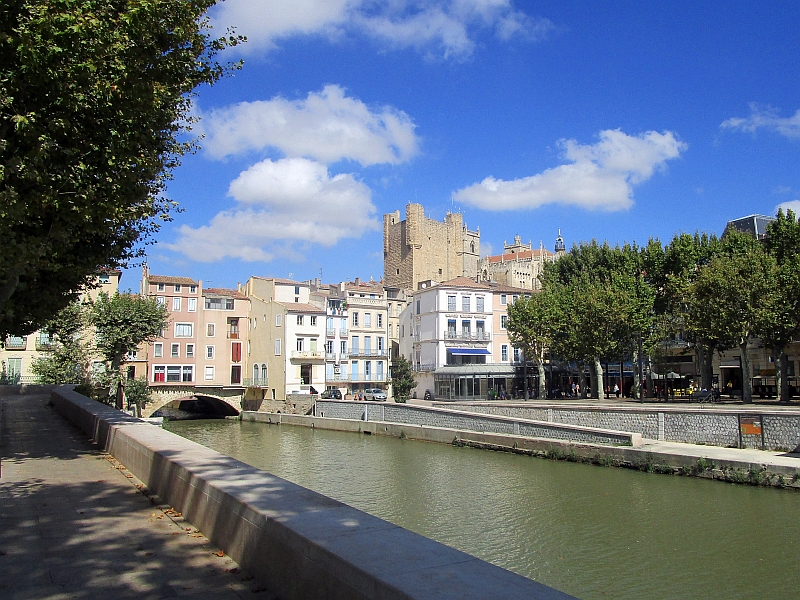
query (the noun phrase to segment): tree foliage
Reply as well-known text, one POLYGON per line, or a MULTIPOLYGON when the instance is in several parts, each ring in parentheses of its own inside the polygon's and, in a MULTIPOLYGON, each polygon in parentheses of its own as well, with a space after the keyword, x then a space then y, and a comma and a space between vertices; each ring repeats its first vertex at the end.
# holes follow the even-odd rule
POLYGON ((6 0, 0 7, 0 240, 0 333, 24 334, 36 329, 77 297, 99 267, 124 267, 174 207, 162 194, 166 179, 192 145, 181 136, 190 128, 191 93, 200 83, 212 84, 234 65, 222 66, 213 58, 223 47, 241 42, 238 37, 211 38, 204 14, 217 0, 6 0))
POLYGON ((390 382, 395 402, 402 403, 407 402, 412 390, 416 384, 411 364, 407 359, 402 356, 398 356, 392 363, 392 374, 390 382))
POLYGON ((91 345, 84 335, 88 317, 86 306, 78 302, 72 302, 45 325, 43 332, 49 336, 49 344, 38 359, 32 363, 31 370, 41 383, 50 384, 85 383, 89 380, 88 367, 92 354, 91 345))
MULTIPOLYGON (((558 299, 549 289, 536 294, 521 296, 507 307, 508 319, 506 326, 510 342, 517 348, 521 349, 525 360, 532 360, 539 373, 538 398, 546 398, 544 358, 547 351, 552 348, 553 340, 553 324, 557 321, 558 299)), ((527 387, 527 376, 524 383, 527 387)))
MULTIPOLYGON (((101 292, 93 306, 91 312, 91 320, 96 332, 95 344, 100 354, 109 364, 109 371, 114 379, 113 383, 122 386, 123 382, 120 376, 120 368, 125 364, 127 354, 137 350, 140 344, 154 342, 169 323, 169 313, 165 305, 159 304, 155 297, 145 297, 129 294, 115 294, 111 296, 101 292)), ((119 391, 117 397, 117 408, 122 408, 122 397, 119 391)))

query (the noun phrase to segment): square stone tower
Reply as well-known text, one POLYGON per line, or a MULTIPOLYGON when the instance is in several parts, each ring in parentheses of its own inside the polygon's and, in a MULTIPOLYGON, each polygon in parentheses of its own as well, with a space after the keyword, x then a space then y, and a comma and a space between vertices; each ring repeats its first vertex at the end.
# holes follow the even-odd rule
POLYGON ((469 231, 460 213, 448 213, 443 222, 427 218, 422 205, 413 203, 406 206, 406 218, 401 220, 400 210, 384 215, 384 281, 387 286, 415 291, 419 282, 428 280, 445 281, 461 276, 476 278, 480 248, 480 229, 469 231))

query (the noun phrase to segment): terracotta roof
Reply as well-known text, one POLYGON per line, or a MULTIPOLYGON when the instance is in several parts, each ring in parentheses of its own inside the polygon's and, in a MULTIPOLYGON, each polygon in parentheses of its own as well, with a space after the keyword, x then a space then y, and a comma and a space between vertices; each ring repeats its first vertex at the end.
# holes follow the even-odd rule
POLYGON ((357 283, 353 282, 346 282, 344 287, 348 290, 380 290, 381 294, 383 291, 383 286, 382 282, 377 282, 373 281, 369 282, 362 282, 357 283))
POLYGON ((297 285, 307 287, 309 287, 309 284, 289 279, 281 278, 265 278, 271 280, 276 283, 293 285, 297 285))
POLYGON ((464 276, 460 276, 453 279, 440 283, 440 287, 455 287, 462 288, 485 289, 490 289, 487 284, 477 282, 473 279, 464 276))
POLYGON ((516 294, 530 294, 534 293, 534 290, 505 285, 495 282, 487 282, 493 292, 509 293, 516 294))
POLYGON ((167 284, 190 285, 198 285, 198 282, 188 277, 167 276, 155 275, 151 275, 147 277, 150 284, 160 284, 158 283, 167 284))
POLYGON ((325 314, 325 309, 310 304, 302 303, 284 303, 288 312, 314 313, 325 314))
POLYGON ((544 255, 546 257, 554 256, 554 253, 546 249, 526 251, 515 253, 509 253, 486 257, 489 263, 495 263, 512 261, 522 259, 530 259, 534 257, 540 257, 540 255, 544 255))
POLYGON ((224 288, 206 288, 202 291, 204 296, 209 295, 227 297, 242 300, 247 300, 248 298, 246 295, 236 290, 224 288))
POLYGON ((109 274, 122 275, 122 271, 120 269, 104 267, 99 268, 99 273, 104 274, 109 274))

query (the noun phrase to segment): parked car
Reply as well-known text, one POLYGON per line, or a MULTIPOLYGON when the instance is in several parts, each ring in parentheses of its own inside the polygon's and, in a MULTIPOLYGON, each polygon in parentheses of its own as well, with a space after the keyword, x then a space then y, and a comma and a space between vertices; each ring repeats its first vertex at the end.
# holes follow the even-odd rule
POLYGON ((335 388, 330 388, 332 389, 327 389, 321 393, 321 399, 333 399, 340 400, 342 399, 342 395, 340 390, 335 388))
POLYGON ((424 400, 429 400, 431 401, 435 399, 434 395, 430 389, 426 389, 424 393, 424 400))
POLYGON ((364 400, 371 401, 380 401, 382 402, 387 400, 387 396, 385 391, 381 389, 377 388, 370 388, 364 390, 364 400))

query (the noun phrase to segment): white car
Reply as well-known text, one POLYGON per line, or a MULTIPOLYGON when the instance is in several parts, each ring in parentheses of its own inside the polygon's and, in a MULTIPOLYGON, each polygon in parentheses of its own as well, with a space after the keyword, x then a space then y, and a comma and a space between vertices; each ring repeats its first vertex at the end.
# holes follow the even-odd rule
POLYGON ((387 396, 385 391, 381 389, 377 388, 364 389, 364 400, 369 401, 380 401, 382 402, 387 400, 387 396))

